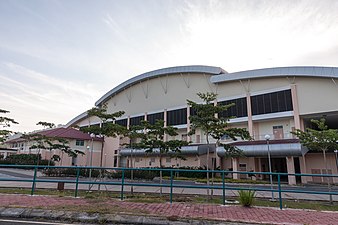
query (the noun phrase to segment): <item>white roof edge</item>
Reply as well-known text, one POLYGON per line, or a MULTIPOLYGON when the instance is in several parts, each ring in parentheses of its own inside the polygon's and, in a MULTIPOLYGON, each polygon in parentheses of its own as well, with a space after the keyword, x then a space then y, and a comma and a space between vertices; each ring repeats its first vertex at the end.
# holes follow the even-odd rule
POLYGON ((338 78, 338 67, 330 67, 308 66, 293 66, 291 67, 281 67, 269 68, 250 70, 231 73, 216 75, 211 77, 210 80, 212 83, 216 83, 233 81, 245 79, 251 79, 271 77, 292 76, 314 77, 331 78, 338 78))
POLYGON ((105 94, 97 101, 95 102, 95 106, 97 106, 104 102, 106 100, 111 96, 136 83, 144 80, 162 76, 167 75, 179 73, 203 73, 216 75, 217 74, 227 73, 225 70, 220 67, 207 66, 199 65, 192 65, 190 66, 180 66, 164 68, 144 73, 131 78, 115 87, 105 94))
POLYGON ((63 126, 66 128, 70 127, 71 126, 80 120, 81 120, 87 117, 88 116, 87 111, 86 111, 82 113, 71 120, 65 125, 63 126))

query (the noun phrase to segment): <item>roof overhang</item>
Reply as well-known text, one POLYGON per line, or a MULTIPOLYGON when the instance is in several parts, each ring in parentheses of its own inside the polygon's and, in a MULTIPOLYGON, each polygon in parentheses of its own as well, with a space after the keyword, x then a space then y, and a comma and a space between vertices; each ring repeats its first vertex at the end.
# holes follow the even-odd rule
POLYGON ((112 96, 113 96, 127 88, 137 83, 141 82, 145 80, 163 76, 167 75, 185 73, 201 73, 215 75, 222 74, 226 74, 227 72, 223 69, 219 67, 206 66, 198 65, 194 65, 192 66, 181 66, 165 68, 148 72, 134 77, 120 84, 114 88, 112 89, 100 98, 95 104, 97 106, 101 105, 103 103, 112 96))
POLYGON ((269 78, 274 77, 309 77, 332 78, 338 78, 338 67, 322 67, 300 66, 298 67, 283 67, 269 68, 253 70, 243 71, 231 73, 216 75, 212 76, 209 80, 213 83, 217 83, 233 81, 241 80, 246 79, 269 78))
MULTIPOLYGON (((215 150, 215 145, 211 144, 210 145, 204 144, 206 145, 194 145, 184 146, 180 149, 182 155, 202 155, 207 154, 207 153, 209 149, 209 153, 213 153, 215 150)), ((130 155, 137 156, 158 156, 160 152, 159 149, 154 149, 152 153, 148 153, 147 154, 146 149, 140 149, 122 148, 124 149, 120 149, 120 156, 132 156, 130 155)), ((174 154, 174 152, 170 151, 169 150, 168 155, 174 154)))
MULTIPOLYGON (((269 149, 271 157, 278 157, 297 156, 301 156, 305 155, 308 151, 308 149, 300 144, 301 143, 279 143, 275 144, 269 144, 269 149)), ((239 149, 243 151, 244 155, 248 157, 267 157, 268 155, 268 145, 266 144, 260 144, 256 145, 236 145, 239 149)), ((217 155, 220 157, 225 157, 226 155, 225 149, 222 147, 218 147, 217 150, 217 155)))

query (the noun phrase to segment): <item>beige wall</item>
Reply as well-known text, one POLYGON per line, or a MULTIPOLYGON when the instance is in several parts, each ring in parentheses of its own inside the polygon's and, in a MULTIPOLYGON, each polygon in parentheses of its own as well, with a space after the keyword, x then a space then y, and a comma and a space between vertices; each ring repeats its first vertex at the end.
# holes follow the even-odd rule
MULTIPOLYGON (((115 112, 121 110, 126 112, 126 116, 130 116, 143 114, 146 112, 161 111, 175 107, 186 106, 186 100, 190 99, 198 102, 197 92, 213 91, 210 88, 210 75, 196 74, 184 75, 185 80, 190 83, 188 88, 182 76, 179 74, 177 75, 173 75, 156 78, 134 85, 119 93, 108 101, 108 112, 115 112), (167 91, 165 94, 165 88, 167 85, 167 91), (148 94, 146 98, 146 93, 148 94)), ((211 87, 215 87, 212 84, 211 87)))
POLYGON ((269 135, 271 136, 271 139, 274 139, 273 130, 273 126, 283 126, 283 130, 284 138, 292 138, 292 135, 289 133, 292 131, 292 127, 294 127, 294 122, 293 118, 287 118, 285 119, 275 119, 268 121, 263 121, 255 122, 255 123, 258 128, 258 132, 254 132, 255 134, 255 140, 264 140, 264 136, 268 134, 269 135))
POLYGON ((298 93, 300 115, 308 114, 325 112, 334 111, 338 111, 338 102, 336 97, 338 96, 338 86, 333 83, 331 79, 327 78, 296 78, 297 90, 297 95, 298 93))

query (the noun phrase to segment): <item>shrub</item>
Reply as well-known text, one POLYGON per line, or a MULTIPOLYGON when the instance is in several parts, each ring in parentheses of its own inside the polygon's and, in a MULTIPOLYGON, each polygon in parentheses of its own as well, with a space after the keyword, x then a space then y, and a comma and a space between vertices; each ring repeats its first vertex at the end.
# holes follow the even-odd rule
MULTIPOLYGON (((73 168, 49 168, 44 170, 43 173, 48 176, 53 177, 76 177, 77 173, 77 168, 75 167, 73 168)), ((89 177, 89 172, 90 170, 85 168, 81 168, 80 171, 79 176, 84 177, 89 177)), ((91 176, 94 177, 99 177, 100 173, 100 171, 99 169, 92 169, 91 172, 91 176)), ((101 171, 103 174, 104 172, 105 171, 101 171)))
POLYGON ((12 154, 14 155, 10 155, 4 159, 2 159, 0 160, 0 164, 7 164, 20 165, 37 165, 37 162, 39 162, 39 165, 48 165, 48 164, 52 166, 54 165, 54 162, 47 160, 41 160, 41 155, 39 154, 12 154))
POLYGON ((240 190, 238 191, 239 197, 239 201, 242 206, 249 207, 253 205, 255 196, 255 191, 251 190, 240 190))

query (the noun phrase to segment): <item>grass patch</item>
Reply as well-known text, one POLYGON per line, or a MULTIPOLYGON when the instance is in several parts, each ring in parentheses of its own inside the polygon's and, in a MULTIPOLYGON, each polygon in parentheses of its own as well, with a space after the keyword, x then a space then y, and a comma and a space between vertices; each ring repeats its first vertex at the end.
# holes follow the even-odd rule
MULTIPOLYGON (((225 178, 225 183, 232 183, 249 184, 268 184, 270 183, 266 181, 256 180, 242 179, 238 180, 229 178, 225 178)), ((202 183, 207 183, 207 179, 205 178, 197 178, 179 177, 174 177, 174 180, 188 181, 192 181, 202 183)), ((222 178, 217 177, 215 178, 214 179, 214 183, 221 183, 223 182, 222 178)), ((170 180, 170 177, 168 176, 164 176, 163 179, 170 180)), ((211 178, 210 181, 211 183, 211 178)))
MULTIPOLYGON (((111 207, 108 203, 108 205, 104 202, 111 200, 113 201, 121 198, 120 192, 98 191, 89 192, 82 190, 77 194, 82 198, 86 199, 90 206, 75 206, 71 205, 65 206, 55 206, 57 210, 68 210, 75 211, 77 210, 91 213, 99 212, 104 213, 125 212, 129 211, 122 208, 116 207, 111 207)), ((283 208, 304 209, 308 209, 320 211, 338 211, 338 203, 336 202, 332 205, 324 201, 307 201, 303 200, 299 201, 291 200, 283 200, 283 208)), ((140 203, 165 203, 170 201, 169 195, 164 193, 161 197, 158 193, 135 193, 132 195, 129 193, 125 193, 124 197, 124 201, 140 203)), ((175 194, 173 197, 173 202, 182 202, 194 204, 222 204, 222 196, 214 196, 210 199, 205 195, 183 195, 175 194)), ((34 195, 47 195, 65 197, 74 196, 74 191, 70 191, 66 190, 61 192, 56 190, 40 189, 36 189, 34 195)), ((32 189, 16 188, 0 188, 0 193, 11 194, 25 194, 29 195, 32 189)), ((260 198, 255 198, 254 206, 273 207, 279 208, 279 201, 273 202, 260 198)), ((227 197, 226 200, 237 200, 237 197, 227 197)))

